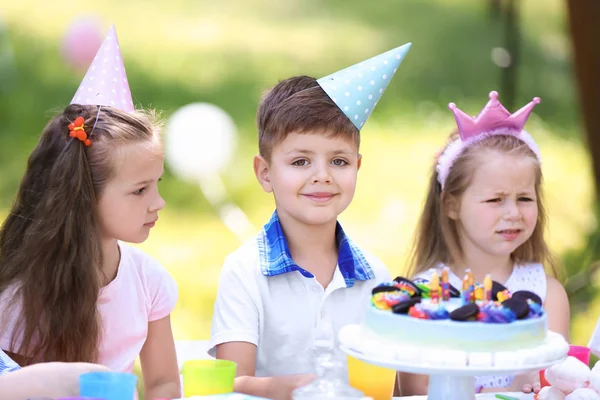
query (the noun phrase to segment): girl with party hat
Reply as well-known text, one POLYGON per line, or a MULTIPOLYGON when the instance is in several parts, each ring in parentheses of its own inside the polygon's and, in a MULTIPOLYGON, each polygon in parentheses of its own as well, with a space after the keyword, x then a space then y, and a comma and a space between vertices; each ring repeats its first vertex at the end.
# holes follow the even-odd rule
MULTIPOLYGON (((509 113, 499 101, 497 92, 491 92, 487 104, 476 118, 472 118, 450 103, 458 128, 458 135, 454 135, 435 161, 424 206, 417 229, 411 266, 413 275, 420 279, 428 280, 436 270, 440 275, 444 267, 450 267, 450 284, 461 288, 461 279, 469 268, 477 282, 483 282, 487 274, 512 291, 527 290, 535 293, 543 302, 550 330, 560 333, 568 340, 569 332, 569 303, 565 290, 555 278, 546 274, 546 269, 556 272, 544 238, 546 223, 546 213, 541 191, 542 175, 540 151, 535 141, 523 128, 531 112, 541 99, 537 98, 513 114, 509 113)), ((527 392, 539 390, 539 386, 531 376, 519 377, 476 377, 475 384, 479 390, 510 386, 527 392)), ((400 373, 400 379, 403 395, 425 394, 427 389, 426 377, 400 373)))
POLYGON ((177 285, 162 265, 140 250, 123 242, 141 243, 147 239, 165 203, 158 192, 158 183, 163 173, 163 153, 159 129, 153 116, 134 109, 115 30, 112 26, 70 105, 48 123, 30 157, 13 206, 0 231, 0 347, 22 366, 51 361, 100 363, 114 371, 131 372, 136 358, 140 356, 147 398, 175 398, 180 396, 179 376, 169 316, 177 300, 177 285))

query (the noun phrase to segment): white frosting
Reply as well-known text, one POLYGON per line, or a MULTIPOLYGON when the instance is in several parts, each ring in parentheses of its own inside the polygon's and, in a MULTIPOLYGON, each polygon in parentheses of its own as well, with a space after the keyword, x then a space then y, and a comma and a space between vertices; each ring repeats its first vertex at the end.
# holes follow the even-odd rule
POLYGON ((549 332, 545 339, 537 346, 527 349, 512 351, 482 352, 471 352, 449 349, 433 348, 426 346, 411 345, 393 342, 378 337, 368 330, 358 325, 347 325, 340 330, 339 339, 341 345, 362 353, 367 356, 372 358, 427 365, 449 365, 459 367, 497 367, 501 369, 509 369, 514 366, 524 367, 561 360, 566 356, 569 347, 563 337, 557 333, 549 332))
POLYGON ((600 361, 595 364, 591 371, 590 378, 590 385, 598 391, 600 392, 600 361))
POLYGON ((493 353, 485 352, 474 352, 468 354, 468 360, 469 366, 480 367, 478 366, 484 367, 493 366, 493 353))
POLYGON ((580 388, 575 390, 564 398, 566 400, 600 400, 600 395, 594 390, 590 388, 580 388))
POLYGON ((547 386, 543 388, 539 392, 538 396, 538 400, 564 400, 566 395, 563 392, 556 388, 551 386, 547 386))
POLYGON ((513 351, 501 351, 494 353, 494 365, 500 367, 509 367, 518 364, 518 354, 513 351))
POLYGON ((591 373, 589 367, 575 357, 569 356, 564 362, 552 366, 546 370, 545 375, 546 380, 553 386, 556 387, 566 393, 574 391, 575 389, 587 387, 590 382, 590 377, 591 373))

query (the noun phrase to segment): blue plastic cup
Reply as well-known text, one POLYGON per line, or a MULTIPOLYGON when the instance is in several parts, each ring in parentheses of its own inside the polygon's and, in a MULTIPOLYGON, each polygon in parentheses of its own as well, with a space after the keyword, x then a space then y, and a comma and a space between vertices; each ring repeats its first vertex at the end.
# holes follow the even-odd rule
POLYGON ((135 393, 138 376, 130 373, 112 372, 92 372, 90 373, 82 374, 79 378, 80 392, 80 396, 85 397, 100 398, 106 400, 133 400, 135 393))

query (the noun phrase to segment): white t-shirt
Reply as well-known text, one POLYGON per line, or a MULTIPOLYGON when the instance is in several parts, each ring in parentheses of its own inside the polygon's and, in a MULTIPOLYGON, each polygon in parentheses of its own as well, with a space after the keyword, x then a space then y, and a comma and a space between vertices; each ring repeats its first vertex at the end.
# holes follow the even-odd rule
POLYGON ((268 276, 268 257, 274 260, 286 254, 274 254, 278 251, 273 247, 266 246, 262 234, 246 243, 227 257, 222 268, 217 297, 214 308, 209 354, 214 356, 216 352, 215 346, 224 343, 238 341, 251 343, 257 346, 255 376, 273 376, 312 372, 313 364, 309 351, 317 337, 321 338, 336 339, 340 328, 348 324, 360 323, 369 304, 372 289, 380 283, 391 280, 388 270, 380 260, 352 245, 352 253, 361 260, 355 268, 367 268, 371 279, 364 279, 364 270, 357 271, 356 276, 362 276, 362 280, 357 279, 351 280, 337 266, 332 280, 326 289, 305 271, 296 270, 268 276))
MULTIPOLYGON (((545 303, 547 288, 547 281, 545 269, 542 264, 536 263, 523 265, 515 265, 511 274, 505 282, 499 282, 512 292, 523 290, 527 290, 537 294, 541 299, 545 303)), ((440 277, 445 265, 441 264, 436 268, 433 268, 420 273, 417 275, 416 279, 421 278, 428 280, 431 278, 433 271, 436 271, 440 277)), ((462 278, 459 277, 450 270, 449 277, 449 283, 459 290, 462 288, 462 278)))

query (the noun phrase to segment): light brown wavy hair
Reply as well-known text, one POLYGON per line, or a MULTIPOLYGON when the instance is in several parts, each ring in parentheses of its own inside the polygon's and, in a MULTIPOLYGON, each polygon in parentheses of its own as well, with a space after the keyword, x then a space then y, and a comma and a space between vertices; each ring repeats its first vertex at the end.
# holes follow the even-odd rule
MULTIPOLYGON (((547 214, 544 206, 541 186, 543 177, 540 163, 535 154, 523 141, 514 136, 506 135, 492 135, 466 148, 456 160, 452 167, 442 190, 436 169, 437 160, 435 160, 430 175, 427 194, 424 205, 417 227, 409 263, 409 276, 414 276, 441 263, 452 266, 463 262, 463 253, 457 227, 457 222, 449 217, 447 207, 450 197, 456 202, 460 202, 461 197, 471 183, 475 171, 489 151, 497 151, 508 155, 527 158, 531 160, 535 173, 535 189, 537 201, 538 215, 536 226, 530 238, 510 255, 515 263, 542 263, 545 267, 549 267, 556 277, 557 267, 544 239, 544 234, 547 223, 547 214)), ((457 133, 452 133, 448 144, 457 138, 457 133)))
POLYGON ((307 76, 297 76, 281 81, 266 93, 261 100, 257 112, 257 123, 260 155, 270 162, 272 148, 286 139, 288 133, 304 133, 314 131, 322 132, 329 137, 341 137, 356 143, 358 149, 360 145, 360 138, 359 131, 321 87, 315 78, 307 76))

